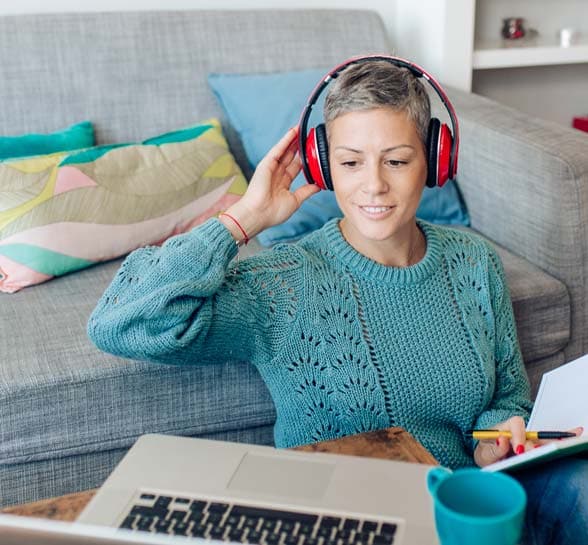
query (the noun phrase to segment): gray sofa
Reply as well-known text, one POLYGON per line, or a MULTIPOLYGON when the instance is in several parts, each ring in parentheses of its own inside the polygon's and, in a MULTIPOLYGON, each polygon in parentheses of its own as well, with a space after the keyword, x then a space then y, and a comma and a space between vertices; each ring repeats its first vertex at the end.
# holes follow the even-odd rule
MULTIPOLYGON (((118 359, 97 351, 85 336, 85 322, 121 260, 94 267, 11 295, 0 294, 0 506, 23 502, 98 486, 140 433, 157 432, 271 444, 274 413, 272 402, 255 369, 245 362, 222 362, 210 367, 174 368, 118 359)), ((95 123, 99 143, 135 141, 221 114, 205 79, 209 72, 268 72, 334 65, 347 57, 362 53, 392 51, 379 16, 367 11, 210 11, 0 16, 0 134, 21 134, 28 131, 50 131, 87 118, 95 123)), ((586 135, 537 120, 477 96, 449 90, 461 120, 462 140, 459 180, 471 215, 473 228, 499 244, 513 299, 523 353, 534 385, 542 372, 585 352, 587 307, 585 291, 588 242, 588 141, 586 135)), ((241 145, 231 127, 224 124, 232 149, 248 175, 241 145)))

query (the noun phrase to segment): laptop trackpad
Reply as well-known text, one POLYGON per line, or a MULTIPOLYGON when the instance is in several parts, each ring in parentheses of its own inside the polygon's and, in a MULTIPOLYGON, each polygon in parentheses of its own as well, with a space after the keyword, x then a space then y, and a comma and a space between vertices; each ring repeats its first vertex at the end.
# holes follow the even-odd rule
POLYGON ((228 489, 243 491, 309 499, 318 499, 323 497, 332 475, 335 465, 328 462, 318 462, 288 458, 281 458, 259 454, 247 453, 243 458, 228 485, 228 489))

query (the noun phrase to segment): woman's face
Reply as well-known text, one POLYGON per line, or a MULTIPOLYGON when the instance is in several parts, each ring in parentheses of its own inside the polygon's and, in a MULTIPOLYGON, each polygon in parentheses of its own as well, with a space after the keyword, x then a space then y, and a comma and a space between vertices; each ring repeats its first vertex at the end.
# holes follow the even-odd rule
POLYGON ((415 216, 426 180, 427 168, 424 147, 414 124, 405 113, 386 108, 345 113, 329 123, 328 134, 330 167, 336 199, 344 215, 340 225, 345 238, 359 252, 376 259, 379 252, 392 250, 399 245, 404 247, 416 229, 415 216))

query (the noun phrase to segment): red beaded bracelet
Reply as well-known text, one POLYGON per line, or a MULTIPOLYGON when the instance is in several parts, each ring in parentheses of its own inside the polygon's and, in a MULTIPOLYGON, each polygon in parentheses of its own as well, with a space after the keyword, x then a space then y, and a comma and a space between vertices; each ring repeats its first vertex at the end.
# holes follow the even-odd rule
POLYGON ((229 218, 234 222, 241 232, 242 233, 244 238, 243 242, 246 246, 250 240, 246 232, 237 220, 231 215, 225 212, 220 213, 218 217, 225 216, 229 218))

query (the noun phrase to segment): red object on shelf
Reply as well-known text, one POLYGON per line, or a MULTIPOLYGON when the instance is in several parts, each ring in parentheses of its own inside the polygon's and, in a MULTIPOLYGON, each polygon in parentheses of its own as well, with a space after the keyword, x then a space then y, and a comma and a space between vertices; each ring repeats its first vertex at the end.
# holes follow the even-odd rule
POLYGON ((573 118, 573 121, 572 126, 575 128, 583 131, 588 132, 588 114, 587 116, 577 117, 573 118))

